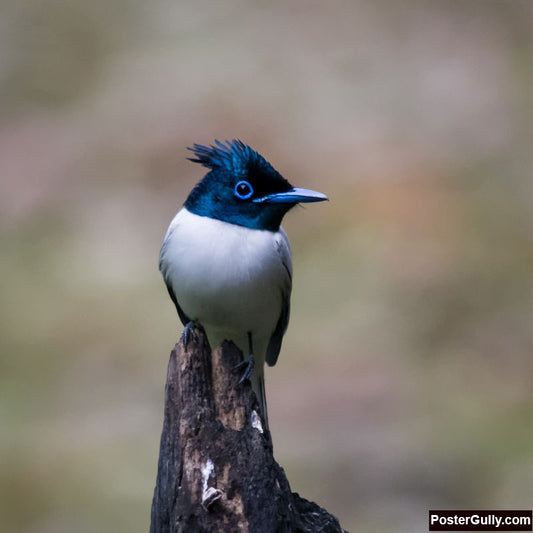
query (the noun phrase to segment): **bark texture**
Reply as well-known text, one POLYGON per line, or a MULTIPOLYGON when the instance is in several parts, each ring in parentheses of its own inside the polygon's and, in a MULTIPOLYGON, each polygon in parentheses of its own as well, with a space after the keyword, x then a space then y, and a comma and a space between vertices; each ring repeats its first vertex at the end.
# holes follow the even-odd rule
POLYGON ((292 492, 283 470, 274 460, 271 438, 258 414, 257 400, 248 381, 238 385, 239 374, 232 371, 243 355, 233 343, 227 342, 212 352, 202 329, 198 326, 192 333, 186 346, 181 340, 170 354, 165 393, 164 419, 156 483, 151 512, 151 533, 239 532, 262 533, 287 532, 310 533, 343 533, 338 520, 322 508, 292 492))

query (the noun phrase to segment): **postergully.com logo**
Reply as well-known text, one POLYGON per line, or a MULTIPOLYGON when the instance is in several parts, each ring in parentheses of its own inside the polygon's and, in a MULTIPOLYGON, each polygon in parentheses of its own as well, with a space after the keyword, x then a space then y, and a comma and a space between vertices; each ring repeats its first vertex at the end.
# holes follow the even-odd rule
POLYGON ((457 511, 443 510, 429 510, 429 531, 532 531, 532 510, 506 510, 508 511, 496 510, 492 511, 486 510, 482 511, 466 510, 457 511))

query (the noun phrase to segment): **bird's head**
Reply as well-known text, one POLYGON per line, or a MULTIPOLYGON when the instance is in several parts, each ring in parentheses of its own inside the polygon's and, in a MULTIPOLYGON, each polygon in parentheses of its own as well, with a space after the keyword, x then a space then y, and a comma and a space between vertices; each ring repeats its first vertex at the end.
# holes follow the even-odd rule
POLYGON ((195 145, 190 149, 196 156, 190 160, 201 164, 210 170, 191 192, 185 203, 186 208, 197 215, 209 217, 250 228, 277 231, 285 214, 295 205, 299 203, 317 202, 327 200, 324 194, 314 191, 294 187, 284 178, 257 152, 238 140, 217 142, 211 146, 195 145))

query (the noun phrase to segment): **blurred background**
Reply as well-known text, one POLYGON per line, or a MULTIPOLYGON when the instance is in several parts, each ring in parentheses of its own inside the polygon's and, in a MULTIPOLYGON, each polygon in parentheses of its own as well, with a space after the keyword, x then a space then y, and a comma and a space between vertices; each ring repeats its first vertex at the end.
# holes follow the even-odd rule
POLYGON ((2 0, 0 11, 0 201, 2 294, 0 312, 0 530, 4 532, 147 532, 162 422, 163 393, 168 355, 182 329, 157 269, 159 248, 168 224, 204 170, 186 161, 188 145, 238 137, 254 147, 294 184, 328 193, 331 202, 291 211, 284 224, 292 240, 295 270, 292 320, 277 367, 267 370, 267 391, 276 458, 284 466, 293 489, 337 515, 346 530, 369 533, 426 531, 428 508, 531 508, 533 487, 533 3, 528 0, 267 2, 167 1, 2 0))

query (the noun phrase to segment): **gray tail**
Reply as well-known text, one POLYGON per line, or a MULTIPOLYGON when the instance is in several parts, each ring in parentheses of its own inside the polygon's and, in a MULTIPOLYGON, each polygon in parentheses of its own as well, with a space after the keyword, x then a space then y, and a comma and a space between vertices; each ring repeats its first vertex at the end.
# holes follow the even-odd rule
POLYGON ((262 368, 261 371, 254 371, 251 377, 252 388, 256 396, 259 403, 259 407, 261 411, 262 418, 264 422, 266 429, 268 429, 268 415, 265 388, 264 373, 262 368))

